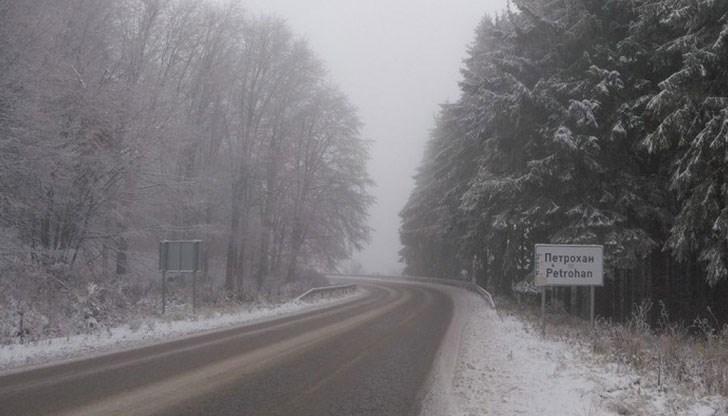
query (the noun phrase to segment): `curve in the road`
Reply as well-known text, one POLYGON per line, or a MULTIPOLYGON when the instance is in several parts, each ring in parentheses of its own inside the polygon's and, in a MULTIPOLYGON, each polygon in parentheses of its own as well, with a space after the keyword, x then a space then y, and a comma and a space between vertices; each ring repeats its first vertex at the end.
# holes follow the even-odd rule
POLYGON ((348 303, 268 322, 231 329, 81 361, 0 377, 0 415, 151 415, 407 415, 417 407, 417 398, 452 316, 453 302, 451 296, 431 285, 418 285, 382 280, 360 280, 359 284, 367 293, 348 303))

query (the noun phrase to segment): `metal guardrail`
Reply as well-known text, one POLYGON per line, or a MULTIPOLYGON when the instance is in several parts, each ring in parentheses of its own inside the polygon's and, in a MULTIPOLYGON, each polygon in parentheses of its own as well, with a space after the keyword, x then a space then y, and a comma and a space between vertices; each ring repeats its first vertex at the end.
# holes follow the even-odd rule
POLYGON ((459 287, 476 293, 488 302, 493 309, 497 312, 496 306, 492 296, 487 290, 471 282, 464 281, 460 280, 432 278, 418 277, 408 277, 403 278, 406 280, 410 280, 428 282, 441 284, 459 287))
POLYGON ((357 289, 357 284, 352 284, 348 285, 344 285, 330 286, 314 288, 310 289, 295 299, 297 301, 301 301, 309 298, 320 297, 326 294, 330 296, 338 292, 345 294, 346 293, 352 292, 357 289))
MULTIPOLYGON (((393 277, 400 278, 404 280, 418 281, 448 285, 462 288, 476 293, 489 303, 492 308, 497 312, 496 306, 492 296, 488 291, 474 283, 460 280, 427 277, 405 276, 391 276, 393 277)), ((355 275, 333 274, 329 273, 330 276, 350 277, 359 277, 384 278, 388 276, 376 275, 365 275, 367 274, 355 275)))
POLYGON ((474 290, 478 292, 483 298, 487 299, 494 310, 497 310, 492 296, 488 291, 481 287, 475 284, 471 283, 472 286, 474 286, 474 290))

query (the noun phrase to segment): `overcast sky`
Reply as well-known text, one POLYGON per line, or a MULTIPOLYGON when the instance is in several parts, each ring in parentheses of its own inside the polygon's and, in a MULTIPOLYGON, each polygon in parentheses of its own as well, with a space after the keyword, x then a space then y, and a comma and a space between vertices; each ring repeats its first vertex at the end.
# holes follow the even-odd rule
POLYGON ((376 184, 372 191, 378 202, 370 210, 370 225, 373 229, 371 244, 354 258, 369 272, 387 274, 400 271, 403 265, 398 262, 400 218, 398 214, 406 202, 414 184, 412 178, 423 156, 424 148, 440 104, 458 99, 459 71, 468 46, 472 42, 477 24, 486 13, 493 15, 505 8, 506 0, 243 0, 249 11, 255 14, 275 14, 286 19, 294 33, 308 40, 312 49, 327 65, 331 78, 357 107, 364 126, 363 137, 372 141, 369 171, 376 184))

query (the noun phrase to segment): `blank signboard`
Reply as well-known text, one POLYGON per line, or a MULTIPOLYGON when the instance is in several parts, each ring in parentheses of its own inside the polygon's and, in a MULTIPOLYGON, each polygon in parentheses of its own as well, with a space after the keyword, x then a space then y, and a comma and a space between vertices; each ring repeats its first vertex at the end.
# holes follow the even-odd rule
POLYGON ((186 240, 184 241, 164 241, 160 242, 160 262, 159 266, 160 270, 188 272, 196 271, 200 271, 200 250, 201 240, 186 240))

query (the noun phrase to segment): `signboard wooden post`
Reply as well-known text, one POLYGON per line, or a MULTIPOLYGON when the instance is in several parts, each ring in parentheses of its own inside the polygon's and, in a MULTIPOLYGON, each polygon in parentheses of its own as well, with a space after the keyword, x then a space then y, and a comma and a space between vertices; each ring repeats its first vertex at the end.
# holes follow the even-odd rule
POLYGON ((188 272, 192 272, 193 276, 192 283, 192 306, 194 311, 196 308, 196 277, 201 265, 200 257, 202 240, 178 240, 174 241, 164 240, 160 242, 159 251, 159 268, 162 274, 162 315, 166 310, 166 271, 188 272))
POLYGON ((590 322, 592 329, 594 325, 595 286, 603 286, 603 246, 599 245, 540 244, 536 244, 534 252, 535 258, 534 265, 535 285, 541 286, 542 294, 541 318, 542 334, 545 334, 545 291, 548 286, 590 286, 590 322))

